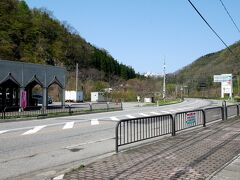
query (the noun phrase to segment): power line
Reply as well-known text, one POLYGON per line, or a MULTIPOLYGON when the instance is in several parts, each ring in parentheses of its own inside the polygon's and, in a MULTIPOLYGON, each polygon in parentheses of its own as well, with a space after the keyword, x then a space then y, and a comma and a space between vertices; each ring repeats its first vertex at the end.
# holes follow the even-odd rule
POLYGON ((221 3, 226 12, 234 25, 239 33, 240 33, 240 31, 234 20, 227 9, 222 0, 219 0, 221 3))
POLYGON ((198 10, 191 1, 192 0, 188 0, 188 1, 194 9, 202 19, 213 32, 220 40, 231 53, 237 58, 237 57, 229 47, 217 33, 210 25, 207 21, 198 10))

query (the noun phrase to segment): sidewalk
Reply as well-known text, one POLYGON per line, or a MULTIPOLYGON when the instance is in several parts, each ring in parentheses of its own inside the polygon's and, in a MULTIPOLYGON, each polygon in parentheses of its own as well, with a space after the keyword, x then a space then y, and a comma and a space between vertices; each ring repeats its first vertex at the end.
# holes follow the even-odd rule
MULTIPOLYGON (((217 122, 205 128, 202 127, 184 132, 178 132, 175 137, 168 137, 161 139, 153 144, 140 147, 123 152, 100 160, 81 169, 74 170, 64 175, 64 179, 68 180, 83 179, 152 179, 204 179, 216 176, 212 179, 219 177, 221 173, 216 173, 227 163, 233 160, 233 158, 240 154, 240 119, 233 119, 223 122, 217 122)), ((229 174, 234 179, 235 172, 240 172, 240 166, 233 166, 237 168, 229 174)))
POLYGON ((240 178, 240 156, 237 157, 237 158, 225 167, 212 178, 212 180, 226 180, 224 179, 233 180, 239 180, 240 178))

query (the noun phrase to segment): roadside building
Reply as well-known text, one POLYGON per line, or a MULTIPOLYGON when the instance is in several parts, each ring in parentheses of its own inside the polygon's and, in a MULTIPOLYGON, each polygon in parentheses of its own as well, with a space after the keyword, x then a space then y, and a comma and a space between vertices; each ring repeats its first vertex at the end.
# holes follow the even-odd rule
POLYGON ((46 65, 26 63, 14 61, 0 60, 0 110, 7 106, 10 107, 14 106, 17 107, 22 107, 22 108, 30 106, 35 106, 36 104, 32 91, 35 86, 38 85, 41 87, 42 103, 42 107, 45 108, 48 106, 48 91, 49 87, 55 84, 59 86, 61 90, 61 102, 63 106, 65 102, 65 77, 66 71, 64 68, 60 67, 46 65))

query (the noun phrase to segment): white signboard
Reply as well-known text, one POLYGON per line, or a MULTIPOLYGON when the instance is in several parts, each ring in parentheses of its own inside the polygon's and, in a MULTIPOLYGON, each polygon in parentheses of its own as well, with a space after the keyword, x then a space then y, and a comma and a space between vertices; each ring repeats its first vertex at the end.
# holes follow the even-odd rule
POLYGON ((232 99, 232 94, 233 90, 232 85, 232 74, 223 74, 219 75, 214 75, 214 82, 221 82, 221 97, 224 98, 224 94, 229 94, 229 95, 232 99))
POLYGON ((225 81, 227 82, 222 82, 221 84, 222 88, 222 92, 225 94, 231 94, 232 92, 232 81, 225 81))
POLYGON ((219 75, 214 75, 214 82, 221 82, 232 81, 232 74, 223 74, 219 75))

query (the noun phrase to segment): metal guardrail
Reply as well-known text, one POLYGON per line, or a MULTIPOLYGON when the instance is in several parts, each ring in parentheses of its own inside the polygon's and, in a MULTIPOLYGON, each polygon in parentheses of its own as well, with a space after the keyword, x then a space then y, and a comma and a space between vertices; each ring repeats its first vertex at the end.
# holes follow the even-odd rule
POLYGON ((118 103, 118 104, 106 102, 107 103, 79 103, 68 105, 63 106, 59 105, 55 106, 49 106, 45 109, 44 110, 41 106, 37 106, 29 107, 25 108, 24 111, 21 111, 19 106, 11 107, 6 107, 2 109, 2 112, 0 112, 0 119, 12 119, 19 118, 32 117, 36 117, 52 115, 68 115, 85 113, 97 111, 121 110, 122 110, 122 103, 118 103))
POLYGON ((205 114, 206 122, 207 123, 219 120, 224 120, 224 108, 221 106, 217 106, 215 107, 205 108, 204 110, 205 114))
POLYGON ((231 105, 227 106, 220 106, 202 109, 197 109, 189 111, 181 112, 175 114, 174 116, 170 114, 164 115, 146 117, 142 118, 138 118, 121 120, 117 123, 116 128, 116 136, 115 149, 117 153, 119 151, 119 147, 129 144, 164 135, 168 134, 172 134, 172 136, 176 136, 176 132, 186 129, 202 125, 204 127, 206 127, 206 124, 214 121, 223 120, 234 117, 239 116, 240 105, 231 105))
POLYGON ((125 145, 152 138, 164 135, 169 134, 172 132, 173 122, 173 116, 170 114, 166 115, 156 116, 141 118, 128 119, 119 121, 116 127, 116 152, 118 152, 118 147, 124 145, 125 145))
POLYGON ((205 114, 204 110, 200 110, 195 110, 182 112, 176 113, 174 118, 175 124, 175 132, 189 128, 201 125, 206 126, 206 121, 205 114))
POLYGON ((239 115, 239 106, 237 105, 228 105, 230 106, 226 106, 226 114, 227 112, 226 116, 227 118, 230 117, 235 117, 239 115))

